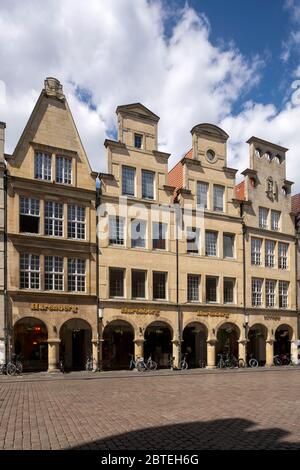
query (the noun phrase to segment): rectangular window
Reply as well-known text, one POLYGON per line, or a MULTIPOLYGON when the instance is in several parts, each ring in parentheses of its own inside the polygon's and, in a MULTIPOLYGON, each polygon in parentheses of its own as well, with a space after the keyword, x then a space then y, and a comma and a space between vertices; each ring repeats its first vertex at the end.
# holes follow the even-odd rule
POLYGON ((72 184, 72 160, 69 158, 61 156, 57 156, 56 159, 56 181, 57 183, 68 184, 72 184))
POLYGON ((86 277, 85 260, 79 259, 70 258, 68 261, 68 290, 75 292, 85 292, 85 281, 86 277))
POLYGON ((289 283, 285 281, 279 281, 279 307, 282 308, 287 308, 288 306, 288 293, 289 283))
POLYGON ((213 302, 217 302, 217 290, 218 278, 216 277, 207 276, 206 279, 206 302, 209 303, 213 302))
POLYGON ((252 306, 256 306, 255 307, 263 305, 262 304, 262 279, 253 278, 252 281, 252 306))
POLYGON ((109 296, 112 297, 124 297, 124 283, 125 271, 124 269, 116 268, 110 268, 109 271, 109 296))
POLYGON ((275 295, 276 281, 272 280, 266 280, 265 283, 266 301, 266 307, 275 307, 275 295))
POLYGON ((166 285, 167 273, 163 272, 153 272, 153 298, 156 300, 165 300, 166 298, 166 285))
POLYGON ((122 166, 122 194, 124 195, 135 196, 135 168, 127 166, 122 166))
POLYGON ((199 229, 192 227, 187 227, 187 253, 194 254, 198 254, 199 252, 199 238, 200 233, 199 229))
POLYGON ((155 173, 151 171, 146 170, 142 170, 142 198, 154 200, 154 185, 155 173))
POLYGON ((234 258, 234 251, 235 235, 233 234, 224 234, 223 237, 223 254, 224 258, 234 258))
POLYGON ((280 216, 281 214, 280 212, 272 210, 271 213, 271 230, 275 231, 279 231, 280 216))
POLYGON ((207 205, 208 199, 208 183, 201 182, 197 182, 197 204, 205 209, 209 208, 208 207, 208 203, 207 205))
POLYGON ((269 240, 265 240, 265 266, 273 268, 275 265, 275 241, 269 240))
POLYGON ((205 242, 206 252, 206 256, 217 256, 217 232, 210 231, 206 231, 205 234, 205 242))
POLYGON ((37 199, 20 196, 20 201, 19 199, 20 207, 20 232, 39 234, 40 210, 40 201, 37 199))
POLYGON ((135 148, 139 149, 143 148, 142 147, 143 136, 140 134, 134 134, 134 144, 135 148))
POLYGON ((234 295, 235 279, 228 278, 224 278, 224 303, 234 303, 234 295))
POLYGON ((269 228, 268 227, 268 209, 264 208, 265 207, 260 207, 259 210, 259 227, 265 229, 269 228))
POLYGON ((137 299, 145 299, 146 297, 146 273, 145 271, 137 270, 133 270, 132 273, 132 298, 137 299))
POLYGON ((20 254, 20 288, 35 289, 40 289, 40 259, 38 255, 28 254, 20 254))
POLYGON ((63 235, 63 204, 55 202, 49 201, 45 201, 45 218, 44 222, 45 230, 45 235, 49 235, 53 236, 62 237, 63 235))
POLYGON ((224 186, 214 185, 214 195, 213 193, 214 199, 214 211, 223 212, 224 210, 224 186))
POLYGON ((146 248, 146 233, 147 225, 146 221, 137 219, 133 219, 131 222, 131 244, 132 248, 146 248))
POLYGON ((153 249, 158 249, 165 250, 166 248, 166 244, 167 224, 165 223, 157 222, 153 222, 153 249))
POLYGON ((68 205, 68 238, 77 239, 85 239, 85 207, 81 206, 73 205, 68 205))
POLYGON ((253 238, 252 236, 251 241, 251 261, 252 265, 259 266, 261 265, 261 251, 262 241, 261 239, 253 238))
POLYGON ((290 246, 286 243, 279 243, 278 246, 278 259, 279 269, 284 269, 285 271, 288 267, 288 246, 290 246))
POLYGON ((188 274, 187 279, 187 287, 188 299, 187 297, 188 302, 199 302, 199 294, 200 276, 198 275, 192 274, 188 274))
POLYGON ((55 256, 45 256, 45 290, 63 291, 64 285, 63 279, 64 275, 63 258, 55 256))
POLYGON ((45 153, 37 152, 35 155, 35 179, 39 179, 49 181, 51 181, 51 156, 45 153))
POLYGON ((109 216, 109 244, 114 245, 124 245, 124 218, 122 217, 109 216))

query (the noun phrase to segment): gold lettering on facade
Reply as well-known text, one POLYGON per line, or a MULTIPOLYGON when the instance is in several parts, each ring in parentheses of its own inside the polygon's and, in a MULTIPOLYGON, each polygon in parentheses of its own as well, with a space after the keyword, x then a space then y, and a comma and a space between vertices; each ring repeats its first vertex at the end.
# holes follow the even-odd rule
POLYGON ((74 305, 64 305, 46 304, 32 303, 31 306, 31 310, 34 311, 54 311, 67 312, 78 313, 78 307, 74 305))
POLYGON ((281 316, 274 314, 273 315, 271 314, 267 315, 265 315, 264 318, 266 320, 277 320, 277 321, 281 320, 281 316))
POLYGON ((225 312, 199 312, 198 311, 197 316, 210 317, 216 317, 229 318, 229 313, 225 312))
POLYGON ((154 315, 159 316, 160 312, 160 311, 156 309, 142 308, 129 308, 125 307, 121 309, 121 313, 124 314, 139 314, 154 315))

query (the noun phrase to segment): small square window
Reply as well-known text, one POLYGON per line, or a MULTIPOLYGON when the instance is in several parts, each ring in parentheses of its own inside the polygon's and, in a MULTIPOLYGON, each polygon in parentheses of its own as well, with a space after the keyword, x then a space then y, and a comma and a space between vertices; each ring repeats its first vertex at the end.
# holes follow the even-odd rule
POLYGON ((142 148, 143 136, 140 134, 134 134, 134 144, 135 148, 141 149, 142 148))

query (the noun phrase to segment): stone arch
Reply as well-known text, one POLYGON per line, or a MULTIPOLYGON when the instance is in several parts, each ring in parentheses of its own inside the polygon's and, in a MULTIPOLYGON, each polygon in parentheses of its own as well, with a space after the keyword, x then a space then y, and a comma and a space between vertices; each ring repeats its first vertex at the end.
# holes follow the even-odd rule
POLYGON ((109 321, 105 322, 104 328, 105 328, 110 324, 113 322, 119 321, 120 322, 125 322, 130 325, 133 329, 134 331, 135 339, 139 337, 141 335, 140 331, 141 325, 138 325, 134 319, 132 314, 129 319, 128 316, 124 315, 114 315, 110 317, 109 321))
POLYGON ((190 368, 195 368, 202 367, 206 366, 207 362, 207 350, 208 328, 202 321, 196 320, 196 321, 188 321, 183 329, 181 350, 183 354, 187 354, 187 361, 190 368))
POLYGON ((84 370, 87 358, 92 354, 92 327, 89 322, 81 318, 72 318, 67 320, 61 325, 59 330, 60 344, 60 355, 63 359, 66 370, 84 370))
POLYGON ((14 332, 14 351, 20 358, 23 365, 23 371, 46 371, 48 367, 48 328, 44 321, 36 317, 29 316, 18 319, 14 324, 13 330, 14 332))
POLYGON ((118 370, 127 369, 130 360, 130 356, 134 354, 134 341, 136 333, 135 328, 131 322, 122 318, 115 318, 105 325, 103 332, 102 357, 102 365, 104 370, 118 370))
POLYGON ((247 350, 247 360, 251 359, 252 357, 256 359, 261 366, 265 365, 266 361, 266 342, 269 336, 269 331, 267 326, 261 323, 255 323, 249 327, 248 335, 247 350))
POLYGON ((291 341, 293 340, 294 336, 294 331, 293 327, 288 324, 285 323, 278 326, 275 331, 274 352, 274 356, 277 355, 285 354, 290 355, 291 353, 291 341))
POLYGON ((172 357, 172 349, 173 329, 170 322, 160 319, 159 320, 150 322, 145 329, 144 336, 144 355, 146 359, 151 355, 152 359, 156 362, 160 368, 168 366, 168 360, 171 355, 172 357))
POLYGON ((226 322, 222 321, 216 328, 216 336, 217 340, 216 347, 216 360, 218 360, 218 354, 234 355, 238 359, 239 353, 238 342, 240 338, 241 334, 240 327, 236 324, 232 322, 226 322))

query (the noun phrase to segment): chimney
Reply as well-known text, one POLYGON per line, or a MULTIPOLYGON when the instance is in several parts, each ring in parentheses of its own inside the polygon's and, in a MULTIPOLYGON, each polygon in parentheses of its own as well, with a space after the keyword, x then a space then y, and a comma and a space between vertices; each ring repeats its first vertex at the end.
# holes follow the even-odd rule
POLYGON ((3 162, 4 160, 4 151, 5 135, 5 131, 6 125, 4 122, 0 122, 0 162, 3 162))

